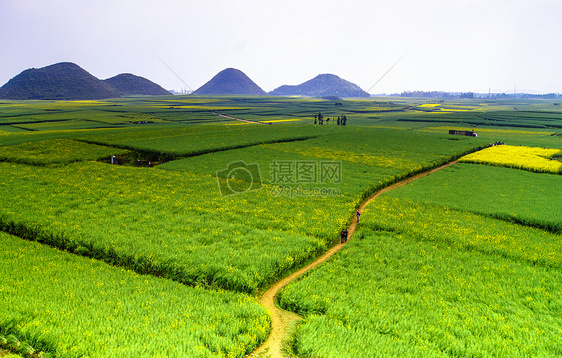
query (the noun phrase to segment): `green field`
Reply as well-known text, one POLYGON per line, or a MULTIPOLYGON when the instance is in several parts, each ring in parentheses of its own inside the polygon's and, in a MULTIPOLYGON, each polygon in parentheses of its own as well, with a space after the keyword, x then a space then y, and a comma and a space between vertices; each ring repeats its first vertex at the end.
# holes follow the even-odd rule
MULTIPOLYGON (((307 318, 298 331, 293 347, 298 356, 351 357, 361 356, 365 349, 380 357, 399 356, 469 356, 496 357, 559 356, 562 352, 562 345, 558 338, 562 332, 560 286, 562 271, 562 242, 559 235, 539 229, 492 218, 501 214, 500 208, 519 213, 524 219, 529 212, 523 203, 517 205, 516 196, 505 194, 504 189, 493 192, 497 182, 478 181, 466 176, 471 165, 464 165, 458 170, 456 165, 383 195, 367 206, 361 218, 360 230, 341 254, 297 283, 291 284, 282 292, 279 303, 287 309, 301 313, 307 318), (488 189, 486 198, 470 198, 464 195, 468 182, 488 189), (443 183, 448 186, 447 194, 432 195, 443 188, 443 183), (489 205, 494 199, 503 200, 501 205, 489 205), (475 208, 485 212, 485 216, 469 211, 475 208), (451 209, 448 204, 462 209, 451 209)), ((527 188, 528 202, 549 198, 545 193, 527 188)), ((559 175, 550 175, 559 182, 537 181, 536 185, 560 186, 559 175)), ((557 228, 562 222, 560 215, 547 217, 557 228)), ((554 198, 550 205, 557 208, 560 201, 554 198)), ((495 173, 488 172, 482 177, 493 178, 495 173)), ((509 173, 513 182, 515 175, 527 172, 509 173)))
POLYGON ((67 164, 80 161, 91 161, 109 157, 113 155, 123 155, 128 151, 110 147, 79 142, 63 138, 59 139, 50 139, 38 141, 21 143, 21 144, 0 147, 0 161, 42 166, 57 164, 67 164))
POLYGON ((0 312, 0 335, 16 334, 20 341, 28 341, 34 348, 65 357, 107 357, 111 356, 128 357, 150 356, 155 357, 209 357, 219 355, 237 357, 249 352, 260 341, 266 337, 269 321, 265 310, 257 304, 256 300, 244 295, 228 292, 211 291, 195 287, 187 287, 168 280, 137 274, 128 270, 115 268, 101 262, 66 253, 38 244, 0 233, 1 250, 0 257, 0 295, 4 309, 0 312))
MULTIPOLYGON (((334 101, 302 98, 162 96, 86 101, 4 101, 0 103, 0 232, 0 348, 25 357, 24 345, 60 357, 175 357, 244 357, 268 337, 270 319, 257 301, 261 291, 331 248, 363 199, 380 188, 424 170, 441 165, 495 141, 506 141, 509 145, 562 149, 562 112, 549 101, 448 100, 438 105, 423 99, 385 98, 334 101), (478 138, 448 135, 448 129, 476 130, 478 138), (313 125, 318 112, 333 119, 323 125, 313 125), (251 176, 230 170, 243 161, 251 176), (334 119, 342 114, 348 117, 347 126, 337 126, 334 119), (228 117, 273 124, 268 125, 243 122, 228 117), (108 164, 114 155, 121 165, 108 164), (2 337, 13 343, 3 345, 2 337)), ((562 265, 560 176, 472 164, 457 164, 378 198, 366 208, 357 236, 335 258, 288 287, 279 296, 279 304, 306 317, 293 336, 292 349, 297 357, 428 356, 552 356, 562 355, 559 288, 562 265)))
MULTIPOLYGON (((224 151, 167 163, 158 168, 137 168, 90 162, 84 162, 53 168, 0 163, 0 167, 5 174, 0 183, 1 223, 12 234, 34 238, 39 241, 75 252, 81 252, 114 264, 124 265, 143 273, 163 275, 188 284, 201 284, 252 293, 267 286, 289 270, 317 255, 337 240, 337 236, 348 220, 350 215, 366 193, 406 175, 441 163, 471 148, 469 142, 449 142, 440 135, 419 135, 388 130, 345 129, 335 135, 333 131, 311 140, 255 146, 238 150, 224 151), (334 187, 340 195, 303 197, 277 196, 271 195, 277 188, 268 181, 271 158, 281 161, 342 161, 342 184, 334 184, 330 180, 320 186, 325 188, 334 187), (264 185, 262 189, 228 197, 221 196, 215 173, 235 160, 257 161, 264 170, 264 185), (410 153, 400 145, 403 140, 416 142, 420 152, 410 153), (371 144, 362 154, 358 152, 352 139, 371 144)), ((237 132, 242 135, 244 128, 257 128, 244 126, 237 132)))
POLYGON ((561 275, 560 270, 510 260, 472 250, 456 248, 445 242, 421 239, 413 235, 369 230, 369 213, 365 212, 361 240, 353 239, 341 254, 302 280, 286 288, 280 298, 280 304, 285 308, 302 313, 306 320, 299 328, 293 347, 298 356, 341 357, 467 357, 498 357, 559 356, 562 352, 562 345, 558 339, 562 333, 562 322, 560 318, 562 303, 559 296, 561 275))
POLYGON ((454 209, 466 211, 504 220, 544 229, 558 234, 562 233, 562 178, 557 175, 532 173, 515 169, 500 168, 481 165, 460 163, 433 174, 429 177, 418 180, 400 190, 389 193, 389 197, 405 199, 414 199, 418 202, 446 206, 454 209))

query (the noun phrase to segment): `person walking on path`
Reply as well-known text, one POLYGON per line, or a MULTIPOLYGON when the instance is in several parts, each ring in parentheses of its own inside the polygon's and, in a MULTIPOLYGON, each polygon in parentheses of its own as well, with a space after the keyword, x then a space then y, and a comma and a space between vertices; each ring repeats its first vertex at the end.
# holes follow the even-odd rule
POLYGON ((356 216, 357 220, 355 221, 359 222, 360 217, 361 213, 360 214, 359 210, 356 210, 356 216))
POLYGON ((348 231, 349 230, 345 229, 343 231, 342 229, 341 236, 341 242, 342 244, 346 242, 348 237, 348 231))

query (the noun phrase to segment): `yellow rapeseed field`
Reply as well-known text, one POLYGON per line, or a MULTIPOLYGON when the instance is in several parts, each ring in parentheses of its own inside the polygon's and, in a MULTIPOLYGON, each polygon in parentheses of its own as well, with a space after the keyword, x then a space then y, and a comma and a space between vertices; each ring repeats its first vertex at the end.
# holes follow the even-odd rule
POLYGON ((287 122, 300 121, 303 119, 297 118, 293 119, 288 119, 270 120, 264 120, 258 122, 265 123, 272 123, 287 122))
POLYGON ((561 149, 551 149, 518 146, 500 145, 487 148, 477 152, 465 156, 460 159, 461 162, 488 164, 528 170, 536 172, 542 172, 559 174, 562 170, 562 162, 552 159, 556 155, 562 153, 561 149))

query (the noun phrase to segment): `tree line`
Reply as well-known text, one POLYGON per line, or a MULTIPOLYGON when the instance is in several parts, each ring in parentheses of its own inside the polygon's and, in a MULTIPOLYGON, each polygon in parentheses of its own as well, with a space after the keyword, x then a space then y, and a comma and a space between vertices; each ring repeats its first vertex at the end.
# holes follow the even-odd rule
MULTIPOLYGON (((325 123, 324 122, 328 125, 331 119, 329 117, 325 118, 320 112, 318 115, 314 116, 314 124, 317 125, 322 125, 325 123)), ((341 125, 345 126, 347 122, 347 117, 344 115, 340 116, 336 117, 338 118, 334 118, 335 122, 332 119, 332 123, 336 123, 336 125, 341 125)))

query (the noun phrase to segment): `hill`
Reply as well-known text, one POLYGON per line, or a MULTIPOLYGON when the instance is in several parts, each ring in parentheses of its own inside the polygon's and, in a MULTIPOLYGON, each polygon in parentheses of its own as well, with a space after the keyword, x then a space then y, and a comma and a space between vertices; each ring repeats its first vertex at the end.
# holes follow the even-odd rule
POLYGON ((47 100, 82 100, 120 97, 121 93, 108 83, 103 82, 74 63, 64 62, 37 69, 33 68, 25 70, 13 78, 0 88, 0 98, 20 100, 32 99, 47 100))
POLYGON ((130 74, 121 74, 105 80, 101 80, 86 71, 76 64, 68 62, 63 62, 40 68, 33 68, 25 70, 13 78, 0 88, 0 99, 27 100, 31 99, 42 100, 93 100, 120 97, 124 95, 169 95, 170 93, 158 85, 144 78, 130 74))
POLYGON ((264 95, 268 94, 264 91, 247 76, 242 71, 232 68, 227 68, 216 75, 209 81, 192 93, 197 95, 220 94, 232 94, 255 95, 264 95))
POLYGON ((145 78, 131 74, 127 73, 123 74, 120 74, 103 81, 109 84, 123 95, 170 95, 171 93, 155 83, 145 78))
POLYGON ((358 86, 335 75, 331 74, 321 74, 310 80, 298 85, 284 85, 268 93, 272 95, 289 96, 296 95, 314 97, 324 97, 328 96, 347 97, 369 97, 370 95, 358 86))

